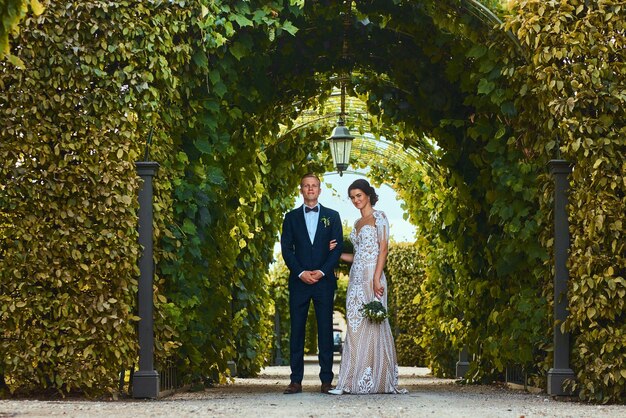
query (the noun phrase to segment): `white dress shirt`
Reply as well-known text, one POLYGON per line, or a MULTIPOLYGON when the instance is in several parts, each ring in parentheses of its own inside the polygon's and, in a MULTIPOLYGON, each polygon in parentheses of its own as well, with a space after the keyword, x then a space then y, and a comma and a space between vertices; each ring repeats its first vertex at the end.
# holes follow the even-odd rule
POLYGON ((315 206, 318 208, 318 211, 312 211, 306 212, 306 205, 303 205, 304 217, 311 244, 312 242, 313 244, 319 220, 319 213, 320 209, 319 204, 315 206))
MULTIPOLYGON (((311 242, 313 244, 317 228, 319 221, 319 215, 321 208, 319 204, 314 207, 318 207, 318 211, 311 211, 307 212, 306 209, 307 205, 303 205, 304 216, 308 234, 311 242)), ((319 270, 324 277, 326 275, 323 271, 319 270)), ((302 272, 297 276, 300 277, 304 273, 302 272)))

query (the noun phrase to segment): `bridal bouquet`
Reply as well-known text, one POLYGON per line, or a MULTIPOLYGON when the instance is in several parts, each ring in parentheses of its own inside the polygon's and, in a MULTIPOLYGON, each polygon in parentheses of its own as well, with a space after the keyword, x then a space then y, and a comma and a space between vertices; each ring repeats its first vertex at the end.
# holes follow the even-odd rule
POLYGON ((362 315, 366 318, 373 322, 377 323, 381 323, 384 319, 388 317, 388 313, 382 303, 378 300, 374 300, 362 306, 361 311, 362 315))

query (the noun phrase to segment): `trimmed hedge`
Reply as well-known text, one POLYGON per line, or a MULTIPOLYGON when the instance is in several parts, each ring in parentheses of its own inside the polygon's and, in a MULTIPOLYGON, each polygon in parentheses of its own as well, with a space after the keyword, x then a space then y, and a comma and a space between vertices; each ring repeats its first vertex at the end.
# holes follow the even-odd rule
MULTIPOLYGON (((173 64, 177 59, 169 52, 168 33, 164 30, 157 46, 150 37, 132 39, 121 31, 131 20, 137 29, 159 27, 164 20, 177 23, 179 9, 161 9, 152 15, 122 2, 110 9, 100 2, 50 2, 42 16, 23 19, 19 36, 12 43, 12 51, 25 65, 21 70, 4 61, 0 75, 0 110, 4 122, 0 128, 1 185, 0 190, 0 251, 2 258, 0 273, 0 327, 2 331, 0 368, 11 391, 30 392, 50 388, 64 394, 78 389, 92 394, 115 390, 115 377, 124 364, 132 364, 137 350, 135 304, 138 253, 136 217, 138 181, 134 164, 142 155, 147 131, 145 125, 139 126, 138 114, 149 118, 150 106, 130 105, 147 99, 172 78, 150 71, 155 52, 168 56, 173 64), (145 90, 138 85, 149 73, 155 87, 145 90)), ((167 153, 168 143, 165 137, 160 149, 167 153)), ((162 98, 171 97, 163 90, 162 98)), ((162 126, 157 118, 154 126, 162 126)))
MULTIPOLYGON (((506 25, 518 38, 528 54, 528 61, 522 65, 509 64, 511 79, 520 93, 515 106, 522 110, 516 124, 519 134, 519 142, 527 149, 549 158, 562 158, 574 164, 570 187, 568 208, 571 240, 569 263, 569 316, 563 327, 572 333, 572 368, 576 374, 576 381, 572 386, 582 399, 597 402, 624 402, 626 398, 626 264, 624 209, 626 205, 626 144, 624 140, 626 99, 621 93, 626 88, 626 74, 624 70, 626 37, 623 30, 626 20, 626 11, 620 1, 591 2, 579 0, 558 3, 530 0, 517 3, 506 25)), ((549 187, 541 197, 544 207, 551 208, 551 193, 549 187)), ((552 248, 552 238, 546 233, 541 240, 546 247, 552 248)))
POLYGON ((418 301, 424 279, 423 258, 419 253, 418 248, 411 244, 405 243, 391 243, 389 250, 386 272, 390 287, 389 304, 399 366, 426 366, 426 352, 427 348, 419 346, 417 340, 424 331, 424 324, 420 319, 424 312, 418 301))

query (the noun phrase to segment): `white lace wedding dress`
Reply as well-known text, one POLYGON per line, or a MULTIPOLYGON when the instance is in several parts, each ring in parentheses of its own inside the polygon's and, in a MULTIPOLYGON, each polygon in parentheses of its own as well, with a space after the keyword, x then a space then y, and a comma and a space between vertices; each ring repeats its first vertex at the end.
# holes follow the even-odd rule
MULTIPOLYGON (((389 239, 389 223, 384 212, 374 210, 375 225, 363 225, 359 231, 356 230, 356 222, 349 239, 354 243, 354 260, 350 271, 346 305, 347 319, 347 332, 341 360, 338 382, 335 392, 340 393, 366 394, 375 393, 406 393, 406 390, 398 388, 398 367, 395 346, 388 318, 379 324, 362 317, 360 310, 363 305, 374 300, 373 278, 379 252, 379 243, 389 239)), ((387 283, 383 273, 381 283, 385 289, 381 302, 387 309, 387 283)))

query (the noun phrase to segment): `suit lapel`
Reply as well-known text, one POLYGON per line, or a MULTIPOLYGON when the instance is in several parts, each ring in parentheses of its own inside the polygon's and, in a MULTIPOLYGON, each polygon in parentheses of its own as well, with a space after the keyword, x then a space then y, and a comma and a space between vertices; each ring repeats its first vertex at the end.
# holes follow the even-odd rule
POLYGON ((313 244, 318 240, 318 235, 320 235, 321 231, 321 220, 324 215, 325 211, 325 209, 320 203, 319 205, 320 209, 319 213, 317 226, 316 228, 316 232, 314 237, 313 244))
POLYGON ((304 215, 304 205, 301 205, 297 210, 297 218, 298 228, 300 229, 300 233, 302 233, 307 237, 307 241, 310 242, 308 238, 308 232, 304 215))

